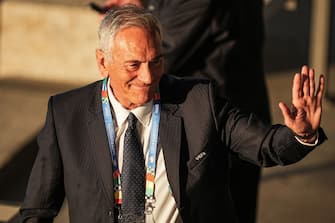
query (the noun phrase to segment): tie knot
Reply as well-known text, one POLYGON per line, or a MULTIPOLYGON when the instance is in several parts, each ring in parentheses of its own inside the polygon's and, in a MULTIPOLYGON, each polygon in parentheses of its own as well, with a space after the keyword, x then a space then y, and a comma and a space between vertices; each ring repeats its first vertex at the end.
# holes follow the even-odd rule
POLYGON ((137 120, 136 116, 132 113, 130 112, 127 119, 128 121, 128 128, 134 129, 135 127, 136 129, 136 124, 137 120))

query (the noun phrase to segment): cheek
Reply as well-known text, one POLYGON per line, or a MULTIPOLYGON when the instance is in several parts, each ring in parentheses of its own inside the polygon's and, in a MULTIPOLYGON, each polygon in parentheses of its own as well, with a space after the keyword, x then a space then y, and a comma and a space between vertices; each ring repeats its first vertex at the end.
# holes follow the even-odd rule
POLYGON ((116 91, 120 93, 121 92, 125 93, 129 87, 128 84, 128 80, 119 76, 113 77, 114 76, 110 76, 110 81, 112 88, 116 91))
POLYGON ((123 69, 116 69, 111 72, 113 73, 110 73, 110 79, 115 83, 115 87, 119 88, 123 88, 127 87, 129 82, 132 80, 134 75, 128 72, 123 69))

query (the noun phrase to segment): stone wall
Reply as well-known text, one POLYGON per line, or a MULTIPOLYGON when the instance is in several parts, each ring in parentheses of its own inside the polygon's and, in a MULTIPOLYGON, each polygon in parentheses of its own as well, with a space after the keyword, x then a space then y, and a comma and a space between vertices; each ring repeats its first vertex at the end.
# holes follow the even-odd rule
POLYGON ((95 49, 97 45, 97 31, 99 23, 99 16, 94 12, 85 3, 80 6, 57 4, 50 4, 35 2, 3 1, 1 4, 1 30, 0 79, 11 78, 20 78, 24 79, 57 82, 71 82, 79 84, 92 81, 100 78, 95 62, 95 49))

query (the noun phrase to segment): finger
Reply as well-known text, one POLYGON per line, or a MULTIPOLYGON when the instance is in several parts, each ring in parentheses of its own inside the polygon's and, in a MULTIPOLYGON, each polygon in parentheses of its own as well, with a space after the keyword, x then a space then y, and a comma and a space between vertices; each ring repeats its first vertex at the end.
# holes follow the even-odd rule
POLYGON ((293 80, 292 93, 292 100, 294 101, 299 99, 301 95, 301 75, 298 73, 296 73, 293 80))
POLYGON ((285 103, 280 102, 279 105, 279 107, 281 111, 284 118, 284 121, 287 126, 290 126, 292 122, 292 119, 290 110, 285 103))
POLYGON ((307 74, 308 73, 308 69, 309 69, 307 65, 303 65, 301 69, 301 74, 307 74))
POLYGON ((301 70, 302 78, 302 88, 303 92, 302 96, 305 96, 306 97, 310 95, 309 86, 309 79, 308 72, 308 68, 305 64, 305 66, 303 66, 301 70))
POLYGON ((318 88, 316 94, 317 99, 317 103, 316 103, 318 107, 321 107, 322 105, 322 100, 325 87, 325 80, 326 82, 324 75, 320 75, 319 83, 318 88))
POLYGON ((315 74, 314 69, 309 69, 309 80, 310 96, 313 97, 314 97, 315 91, 315 74))

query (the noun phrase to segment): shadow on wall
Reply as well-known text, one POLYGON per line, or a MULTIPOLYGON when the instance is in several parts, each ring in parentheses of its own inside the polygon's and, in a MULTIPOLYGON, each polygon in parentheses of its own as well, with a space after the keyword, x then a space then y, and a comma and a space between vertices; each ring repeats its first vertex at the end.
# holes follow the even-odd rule
MULTIPOLYGON (((0 170, 0 199, 3 204, 18 205, 22 202, 24 198, 25 192, 29 177, 37 152, 37 144, 35 137, 31 140, 16 153, 12 159, 7 162, 0 170)), ((19 213, 17 213, 6 223, 20 223, 20 218, 19 213)))
POLYGON ((7 162, 0 170, 0 200, 10 203, 19 203, 23 200, 25 192, 26 187, 32 166, 36 156, 37 152, 37 143, 35 138, 26 143, 21 149, 17 152, 12 159, 7 162))

